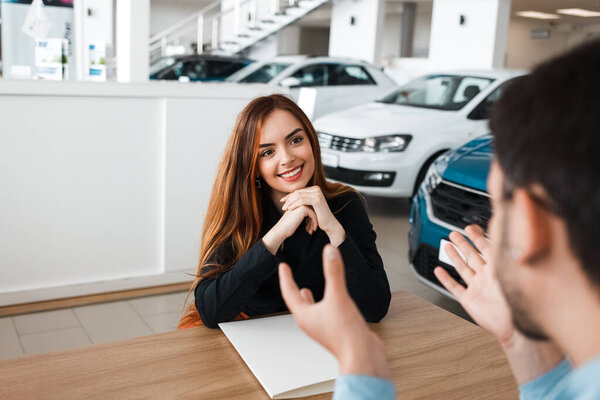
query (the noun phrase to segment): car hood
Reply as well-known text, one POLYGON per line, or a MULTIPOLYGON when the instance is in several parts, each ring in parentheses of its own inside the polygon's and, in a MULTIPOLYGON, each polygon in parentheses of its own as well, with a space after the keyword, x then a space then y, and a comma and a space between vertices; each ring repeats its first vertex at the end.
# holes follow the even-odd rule
POLYGON ((450 153, 447 158, 447 165, 442 175, 443 179, 468 187, 483 191, 487 191, 486 186, 487 179, 493 154, 492 138, 489 134, 471 141, 450 153))
POLYGON ((435 110, 410 106, 394 105, 376 102, 372 102, 329 114, 317 119, 314 124, 316 131, 354 138, 363 138, 373 136, 398 133, 412 133, 416 131, 427 131, 427 126, 439 127, 442 119, 451 119, 455 116, 456 112, 440 110, 435 110))

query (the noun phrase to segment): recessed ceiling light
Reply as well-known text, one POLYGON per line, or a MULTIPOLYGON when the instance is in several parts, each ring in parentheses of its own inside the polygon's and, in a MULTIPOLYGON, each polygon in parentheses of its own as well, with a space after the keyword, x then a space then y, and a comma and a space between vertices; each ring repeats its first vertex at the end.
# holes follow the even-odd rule
POLYGON ((516 12, 516 15, 524 17, 531 18, 549 20, 559 19, 561 17, 557 16, 559 15, 546 13, 535 11, 519 11, 521 12, 516 12))
POLYGON ((585 17, 600 17, 600 12, 588 10, 577 8, 572 8, 568 9, 561 9, 557 10, 557 13, 574 16, 585 17))

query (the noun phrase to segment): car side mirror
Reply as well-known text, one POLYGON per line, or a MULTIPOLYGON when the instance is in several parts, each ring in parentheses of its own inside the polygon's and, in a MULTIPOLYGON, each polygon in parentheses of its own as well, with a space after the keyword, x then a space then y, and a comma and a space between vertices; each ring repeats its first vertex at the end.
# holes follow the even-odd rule
POLYGON ((280 83, 281 86, 286 87, 296 87, 301 86, 301 82, 300 79, 293 77, 286 77, 288 78, 284 78, 280 83))

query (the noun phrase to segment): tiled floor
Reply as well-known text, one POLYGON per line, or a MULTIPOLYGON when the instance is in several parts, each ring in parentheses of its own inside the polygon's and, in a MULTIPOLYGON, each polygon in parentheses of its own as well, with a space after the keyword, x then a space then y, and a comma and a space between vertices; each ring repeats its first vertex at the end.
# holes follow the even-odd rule
MULTIPOLYGON (((140 298, 16 316, 0 318, 0 360, 10 359, 95 344, 165 332, 174 330, 180 317, 186 292, 140 298)), ((378 235, 377 245, 383 260, 392 291, 407 290, 466 319, 466 314, 459 304, 422 284, 415 278, 408 264, 408 218, 409 208, 406 200, 374 198, 367 198, 370 218, 378 235)))

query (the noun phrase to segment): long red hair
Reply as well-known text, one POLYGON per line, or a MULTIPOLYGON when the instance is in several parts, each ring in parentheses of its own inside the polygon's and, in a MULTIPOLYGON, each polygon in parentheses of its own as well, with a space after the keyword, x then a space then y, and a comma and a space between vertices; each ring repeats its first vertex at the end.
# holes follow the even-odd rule
MULTIPOLYGON (((218 168, 207 212, 205 217, 202 237, 199 263, 195 281, 190 290, 190 294, 201 280, 215 278, 221 273, 229 269, 258 241, 263 217, 262 197, 268 194, 268 188, 257 189, 255 183, 257 174, 260 136, 261 129, 268 116, 275 110, 287 111, 298 119, 307 135, 311 146, 315 163, 315 171, 308 185, 318 185, 327 199, 354 190, 346 185, 326 181, 317 134, 309 119, 297 104, 285 96, 276 94, 257 98, 250 102, 239 115, 218 168), (221 264, 215 261, 215 253, 226 244, 231 247, 232 254, 226 257, 227 261, 221 264)), ((196 321, 198 326, 202 322, 193 303, 180 320, 179 327, 193 326, 196 321)))

